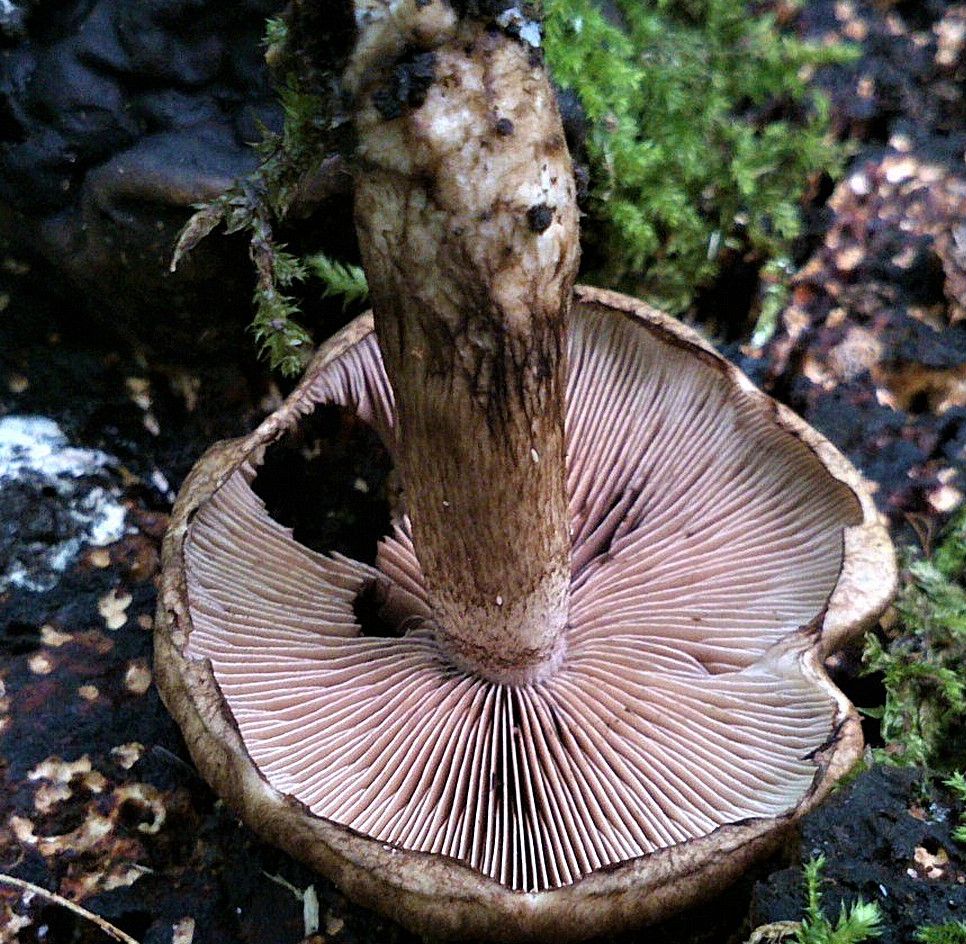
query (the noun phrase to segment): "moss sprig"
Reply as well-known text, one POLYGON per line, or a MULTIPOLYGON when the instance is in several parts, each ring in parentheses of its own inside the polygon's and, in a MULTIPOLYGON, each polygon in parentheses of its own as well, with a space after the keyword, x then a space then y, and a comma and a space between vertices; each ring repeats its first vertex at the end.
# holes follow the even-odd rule
POLYGON ((368 283, 362 267, 342 263, 332 259, 323 253, 315 253, 304 258, 304 267, 323 282, 324 286, 323 296, 342 296, 344 306, 354 303, 362 303, 368 296, 368 283))
POLYGON ((915 765, 949 771, 966 761, 963 732, 966 728, 966 598, 966 510, 962 510, 954 520, 929 560, 906 560, 906 579, 896 602, 897 621, 884 638, 869 633, 863 658, 868 672, 882 673, 886 694, 883 709, 870 713, 880 717, 885 748, 876 752, 877 759, 886 763, 915 765))
MULTIPOLYGON (((353 298, 364 294, 357 277, 346 282, 343 277, 349 270, 334 263, 326 268, 324 254, 301 260, 276 241, 275 231, 285 221, 308 180, 319 176, 349 122, 342 110, 336 75, 316 77, 314 90, 307 90, 297 71, 290 71, 277 91, 284 119, 280 133, 262 128, 262 140, 255 145, 260 161, 257 170, 208 203, 198 205, 177 240, 170 267, 173 272, 183 257, 220 225, 226 233, 247 232, 250 240, 249 251, 256 273, 252 330, 262 354, 274 368, 291 377, 302 371, 312 350, 312 336, 297 319, 302 310, 291 288, 311 275, 322 278, 328 294, 351 282, 353 298)), ((282 61, 288 37, 287 25, 281 17, 268 20, 264 40, 269 60, 282 61)))
POLYGON ((836 923, 831 923, 822 910, 821 882, 826 862, 824 855, 810 859, 803 867, 806 895, 806 905, 805 914, 793 940, 797 944, 856 944, 880 936, 882 919, 880 910, 876 904, 858 900, 847 908, 843 901, 836 923))
POLYGON ((804 915, 800 921, 782 921, 757 928, 746 944, 763 944, 767 941, 787 941, 793 944, 857 944, 882 936, 882 916, 878 905, 860 899, 847 907, 842 903, 838 917, 834 923, 827 918, 822 908, 822 892, 821 888, 826 861, 824 855, 812 858, 802 866, 806 898, 804 915))
POLYGON ((966 944, 966 921, 953 921, 938 925, 931 925, 923 926, 917 929, 915 940, 921 944, 966 944))

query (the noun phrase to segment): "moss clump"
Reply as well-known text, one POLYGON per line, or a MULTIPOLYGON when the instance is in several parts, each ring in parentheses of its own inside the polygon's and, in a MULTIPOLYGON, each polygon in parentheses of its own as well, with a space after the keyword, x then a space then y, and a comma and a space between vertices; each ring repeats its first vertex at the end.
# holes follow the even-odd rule
POLYGON ((603 15, 593 0, 544 0, 547 57, 555 80, 578 94, 591 124, 588 145, 592 165, 591 206, 599 241, 593 256, 602 261, 595 277, 605 285, 625 288, 674 313, 682 312, 714 277, 727 253, 748 256, 762 269, 759 325, 767 329, 783 304, 785 279, 791 270, 791 244, 802 228, 801 202, 810 182, 823 172, 837 174, 843 154, 828 138, 827 101, 808 86, 808 76, 816 67, 850 58, 855 53, 846 47, 803 43, 779 29, 772 14, 758 12, 736 0, 616 0, 625 24, 617 25, 603 15))
POLYGON ((882 673, 886 694, 884 708, 871 713, 880 717, 885 748, 877 751, 877 759, 887 763, 916 765, 949 772, 962 766, 966 758, 966 672, 966 590, 962 584, 966 575, 966 509, 958 514, 930 559, 906 561, 906 578, 895 606, 898 619, 882 637, 869 633, 864 655, 867 671, 882 673))
POLYGON ((920 927, 916 933, 916 940, 922 944, 966 944, 966 922, 959 921, 945 923, 941 925, 932 925, 920 927))

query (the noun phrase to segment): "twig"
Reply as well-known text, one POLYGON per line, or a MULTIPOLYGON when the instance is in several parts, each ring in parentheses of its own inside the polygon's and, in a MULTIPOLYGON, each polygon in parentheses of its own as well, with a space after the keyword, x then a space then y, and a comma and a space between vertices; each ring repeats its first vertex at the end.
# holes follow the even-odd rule
POLYGON ((137 941, 99 916, 87 910, 68 899, 34 884, 4 873, 0 873, 0 884, 6 884, 32 893, 52 903, 62 906, 99 927, 105 934, 122 944, 138 944, 137 941))

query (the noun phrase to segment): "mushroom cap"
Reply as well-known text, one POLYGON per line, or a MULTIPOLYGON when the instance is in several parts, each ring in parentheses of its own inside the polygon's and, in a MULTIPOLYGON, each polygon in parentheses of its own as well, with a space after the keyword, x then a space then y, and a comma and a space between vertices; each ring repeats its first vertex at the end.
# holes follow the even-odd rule
POLYGON ((570 613, 564 662, 551 677, 533 685, 507 686, 472 677, 450 665, 437 647, 405 515, 380 545, 375 567, 306 549, 269 516, 250 486, 265 449, 321 402, 344 404, 373 426, 393 452, 393 405, 369 316, 363 315, 324 345, 289 400, 247 437, 214 446, 198 463, 181 490, 166 540, 156 633, 157 683, 202 774, 254 830, 331 878, 346 894, 418 932, 451 939, 572 940, 654 921, 724 887, 822 798, 859 757, 863 740, 856 712, 824 672, 823 657, 876 619, 895 591, 896 571, 892 545, 858 473, 822 436, 761 392, 690 329, 632 298, 578 286, 570 322, 567 409, 568 485, 573 531, 570 613), (365 638, 353 615, 353 600, 375 582, 401 637, 365 638))

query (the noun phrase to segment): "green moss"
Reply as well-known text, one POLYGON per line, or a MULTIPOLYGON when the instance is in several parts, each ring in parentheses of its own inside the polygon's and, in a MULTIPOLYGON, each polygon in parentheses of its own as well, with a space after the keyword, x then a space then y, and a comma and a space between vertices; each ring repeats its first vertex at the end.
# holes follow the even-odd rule
POLYGON ((923 926, 916 930, 916 941, 926 944, 966 944, 966 922, 960 921, 956 921, 937 925, 923 926))
POLYGON ((836 923, 832 924, 822 910, 821 903, 822 897, 821 890, 822 874, 826 863, 823 855, 808 861, 803 868, 806 891, 806 908, 805 915, 792 940, 797 944, 855 944, 881 936, 881 914, 877 905, 859 900, 847 908, 843 902, 836 923))
MULTIPOLYGON (((200 205, 179 236, 171 264, 172 271, 195 245, 222 224, 227 233, 246 232, 250 238, 250 254, 257 274, 253 300, 255 312, 251 328, 262 353, 274 368, 291 377, 301 373, 313 348, 312 337, 297 319, 302 312, 294 287, 312 276, 322 279, 325 294, 338 293, 349 299, 364 297, 367 290, 362 270, 335 262, 320 253, 302 259, 290 253, 276 240, 275 232, 286 219, 304 180, 320 170, 322 162, 330 156, 347 121, 341 109, 336 83, 325 76, 315 76, 313 90, 307 89, 297 69, 289 69, 278 93, 283 113, 283 130, 277 134, 264 129, 262 141, 256 146, 261 160, 256 171, 207 204, 200 205)), ((269 60, 284 61, 287 56, 288 29, 282 18, 269 19, 264 42, 269 60)))
POLYGON ((959 806, 957 813, 958 819, 958 824, 953 831, 953 837, 957 842, 966 844, 966 778, 962 771, 955 771, 949 778, 944 781, 945 786, 952 792, 959 806))
POLYGON ((544 0, 547 57, 555 80, 578 94, 591 124, 588 145, 592 166, 591 210, 599 243, 593 255, 604 261, 594 276, 603 284, 629 290, 674 313, 685 311, 699 289, 713 280, 726 254, 742 254, 762 267, 759 337, 766 335, 784 301, 792 240, 801 232, 801 201, 808 186, 821 172, 838 173, 843 152, 828 139, 827 102, 809 87, 807 77, 815 67, 852 57, 850 48, 804 43, 779 30, 771 14, 751 13, 746 4, 732 0, 616 0, 626 26, 612 24, 591 0, 544 0))
POLYGON ((368 295, 368 285, 364 272, 361 267, 343 264, 331 259, 322 252, 307 256, 304 261, 306 268, 323 282, 324 287, 323 296, 338 296, 343 299, 344 305, 365 300, 368 295))
POLYGON ((928 766, 947 772, 962 766, 966 758, 966 745, 963 740, 966 723, 966 594, 962 583, 966 572, 966 509, 955 518, 930 560, 905 560, 905 579, 896 604, 898 619, 883 638, 868 634, 864 656, 867 671, 882 673, 887 696, 882 710, 868 713, 881 717, 882 735, 887 747, 876 752, 878 761, 928 766))

